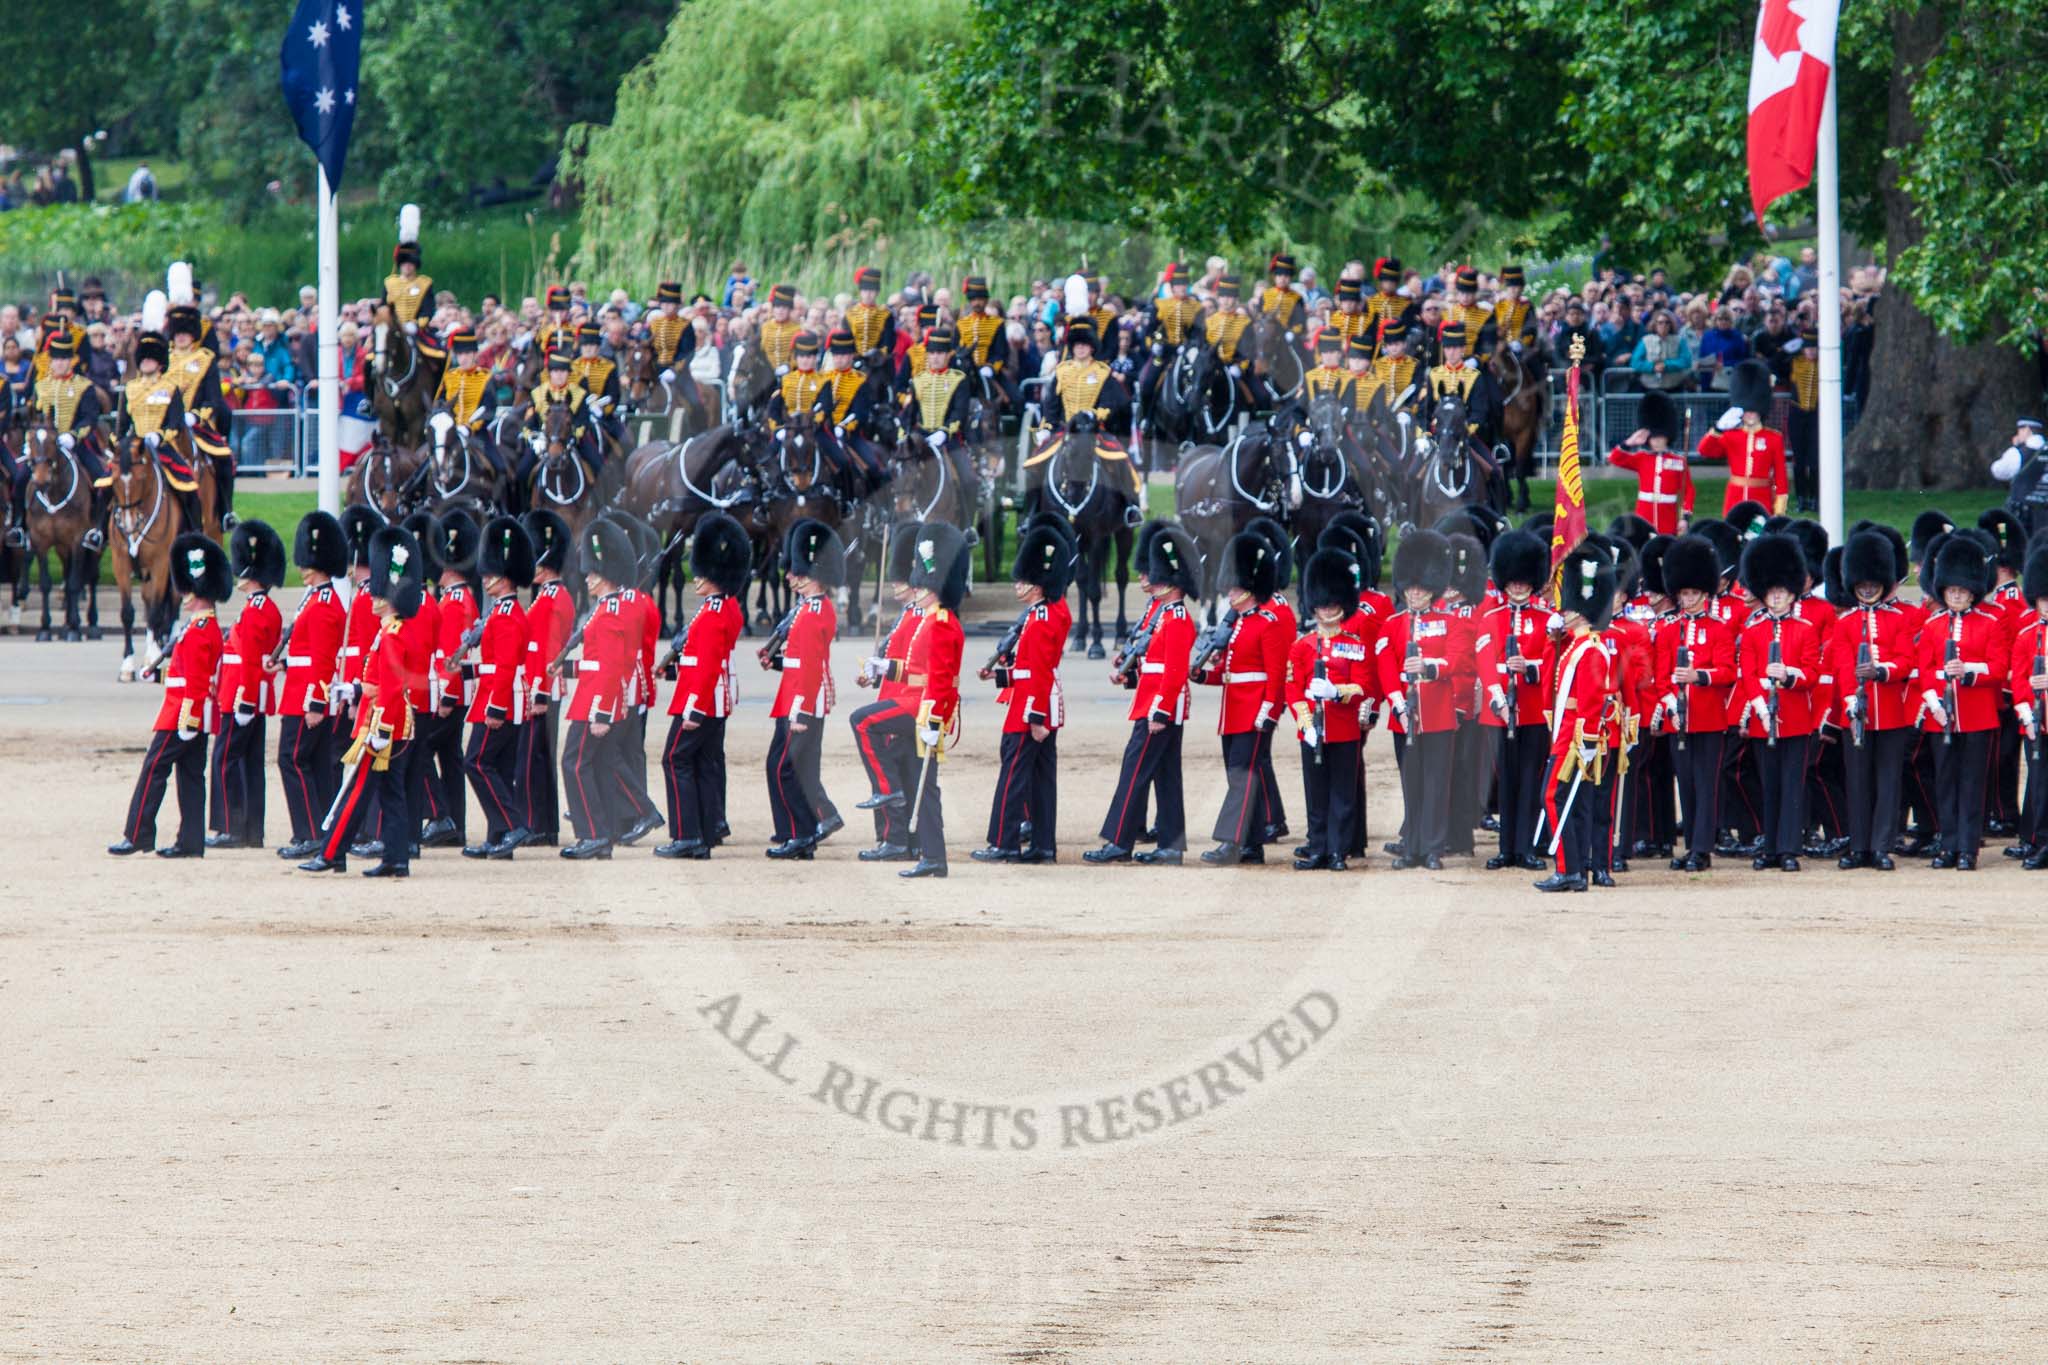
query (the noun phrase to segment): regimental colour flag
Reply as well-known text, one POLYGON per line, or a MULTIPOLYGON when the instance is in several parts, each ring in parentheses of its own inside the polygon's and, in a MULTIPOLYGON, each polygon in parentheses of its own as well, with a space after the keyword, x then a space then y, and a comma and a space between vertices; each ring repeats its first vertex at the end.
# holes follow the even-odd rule
POLYGON ((1553 587, 1565 558, 1584 541, 1588 530, 1580 452, 1580 362, 1582 358, 1583 342, 1574 338, 1566 380, 1565 408, 1553 510, 1551 561, 1553 587))
POLYGON ((282 90, 300 136, 313 151, 326 172, 329 190, 339 193, 357 101, 364 0, 299 0, 280 52, 282 90))
POLYGON ((1757 24, 1748 99, 1747 158, 1753 208, 1760 225, 1770 203, 1811 183, 1823 106, 1834 65, 1840 0, 1763 0, 1757 24))

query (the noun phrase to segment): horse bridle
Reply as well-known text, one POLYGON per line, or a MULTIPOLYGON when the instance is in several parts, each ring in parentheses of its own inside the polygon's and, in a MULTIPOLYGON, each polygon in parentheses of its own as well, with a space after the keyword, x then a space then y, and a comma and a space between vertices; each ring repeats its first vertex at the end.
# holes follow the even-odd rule
POLYGON ((1048 464, 1045 490, 1065 513, 1070 521, 1077 521, 1081 510, 1088 505, 1099 485, 1101 474, 1101 458, 1093 451, 1094 433, 1090 430, 1089 479, 1086 489, 1078 500, 1070 502, 1062 491, 1063 480, 1057 477, 1065 461, 1069 459, 1074 435, 1070 430, 1063 435, 1061 447, 1048 464))
MULTIPOLYGON (((407 345, 408 365, 404 374, 394 378, 387 373, 379 380, 389 398, 395 401, 403 389, 407 387, 417 369, 419 348, 415 341, 407 345)), ((384 360, 387 349, 385 342, 391 339, 392 331, 398 328, 397 323, 383 324, 384 330, 380 337, 375 356, 377 366, 380 371, 387 370, 384 360)))
MULTIPOLYGON (((112 509, 111 520, 120 531, 130 560, 138 560, 141 544, 147 540, 162 512, 167 478, 156 452, 145 448, 141 457, 149 464, 153 478, 152 498, 149 513, 138 529, 129 529, 133 522, 128 515, 141 505, 141 498, 131 502, 117 502, 112 509)), ((132 452, 127 462, 132 470, 132 452)), ((129 470, 123 470, 121 476, 125 478, 129 470)))
POLYGON ((42 456, 29 456, 31 465, 48 462, 53 464, 56 457, 47 453, 53 451, 65 461, 70 477, 64 497, 52 503, 41 487, 36 488, 36 498, 47 515, 55 516, 70 503, 77 492, 82 475, 82 466, 75 452, 65 448, 54 432, 48 440, 45 452, 42 456))

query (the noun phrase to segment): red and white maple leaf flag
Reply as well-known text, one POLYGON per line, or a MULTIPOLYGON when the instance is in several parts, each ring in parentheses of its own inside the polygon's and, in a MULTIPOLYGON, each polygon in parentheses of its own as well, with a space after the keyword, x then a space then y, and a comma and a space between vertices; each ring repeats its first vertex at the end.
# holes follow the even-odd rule
POLYGON ((1811 183, 1820 122, 1829 80, 1833 74, 1840 0, 1763 0, 1757 25, 1748 98, 1747 158, 1753 207, 1760 224, 1770 203, 1811 183))

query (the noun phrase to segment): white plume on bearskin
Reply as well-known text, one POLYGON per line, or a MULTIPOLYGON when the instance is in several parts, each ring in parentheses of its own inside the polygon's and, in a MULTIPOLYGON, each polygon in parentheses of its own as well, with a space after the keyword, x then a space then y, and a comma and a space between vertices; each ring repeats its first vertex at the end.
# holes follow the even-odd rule
POLYGON ((168 302, 171 307, 192 307, 196 302, 192 268, 188 262, 179 261, 171 264, 167 272, 167 286, 168 302))
POLYGON ((161 333, 167 320, 168 300, 164 291, 152 290, 145 297, 141 311, 141 325, 143 331, 161 333))
POLYGON ((417 243, 419 239, 420 221, 420 211, 417 205, 409 203, 402 206, 399 212, 397 230, 399 242, 405 244, 417 243))
POLYGON ((1063 286, 1063 313, 1065 317, 1070 318, 1085 316, 1088 310, 1088 288, 1084 276, 1077 272, 1067 278, 1063 286))

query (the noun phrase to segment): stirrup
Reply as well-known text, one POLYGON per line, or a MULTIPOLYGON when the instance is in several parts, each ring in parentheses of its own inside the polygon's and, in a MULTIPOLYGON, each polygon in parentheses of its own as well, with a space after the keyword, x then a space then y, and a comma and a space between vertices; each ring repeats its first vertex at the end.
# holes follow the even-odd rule
POLYGON ((1135 503, 1126 507, 1124 514, 1124 523, 1127 528, 1137 528, 1145 520, 1143 508, 1135 503))
POLYGON ((233 530, 239 523, 239 518, 231 509, 221 514, 220 523, 224 533, 233 530))
POLYGON ((29 537, 24 527, 20 525, 14 525, 9 527, 1 541, 8 548, 20 550, 26 550, 29 546, 29 537))
MULTIPOLYGON (((88 529, 81 539, 81 547, 90 553, 97 553, 103 549, 105 544, 104 532, 96 526, 88 529)), ((26 548, 27 543, 25 535, 18 548, 26 548)), ((11 537, 18 532, 10 531, 10 544, 14 543, 11 537)))

